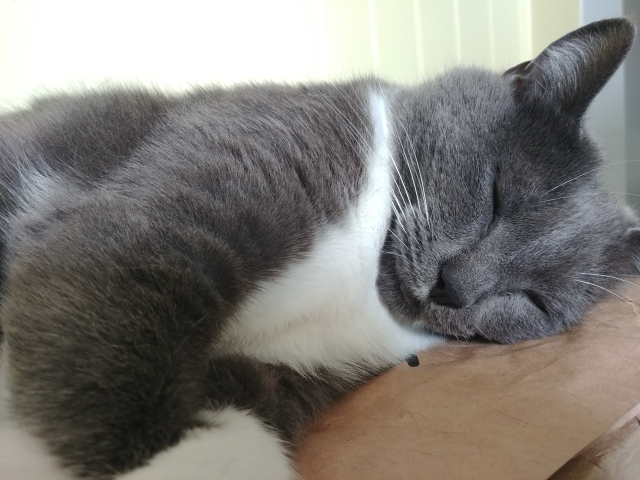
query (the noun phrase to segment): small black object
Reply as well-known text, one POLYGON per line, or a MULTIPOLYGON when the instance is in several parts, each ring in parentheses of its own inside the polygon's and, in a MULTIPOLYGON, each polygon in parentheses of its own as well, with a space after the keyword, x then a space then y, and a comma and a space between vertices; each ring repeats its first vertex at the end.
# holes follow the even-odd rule
POLYGON ((419 366, 419 360, 417 356, 418 355, 412 354, 406 358, 406 361, 410 367, 415 367, 419 366))

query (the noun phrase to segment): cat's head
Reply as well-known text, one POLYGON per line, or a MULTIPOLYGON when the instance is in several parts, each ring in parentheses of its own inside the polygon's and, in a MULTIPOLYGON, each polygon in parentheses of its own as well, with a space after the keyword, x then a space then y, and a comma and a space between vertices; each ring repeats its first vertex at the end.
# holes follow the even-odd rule
POLYGON ((466 337, 477 335, 504 343, 554 334, 577 322, 591 305, 621 282, 613 278, 637 273, 640 257, 640 225, 632 212, 601 186, 603 157, 583 128, 583 117, 588 105, 618 67, 634 42, 635 28, 625 19, 612 19, 588 25, 557 40, 532 61, 517 66, 500 75, 481 70, 459 69, 418 87, 396 106, 395 114, 403 123, 396 136, 397 162, 402 162, 401 175, 397 181, 393 219, 382 254, 378 288, 383 299, 399 322, 447 334, 466 337))

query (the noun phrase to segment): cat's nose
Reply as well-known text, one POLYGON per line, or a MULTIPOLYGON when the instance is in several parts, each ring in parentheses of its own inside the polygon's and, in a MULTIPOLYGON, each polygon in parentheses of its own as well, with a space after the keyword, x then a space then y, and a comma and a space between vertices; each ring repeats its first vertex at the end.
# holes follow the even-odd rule
POLYGON ((444 272, 444 268, 440 273, 438 280, 436 284, 429 294, 429 299, 433 302, 439 305, 455 308, 463 308, 465 303, 456 289, 454 282, 452 282, 449 275, 445 281, 444 272))
POLYGON ((489 278, 481 279, 477 272, 468 264, 461 264, 457 263, 445 264, 441 270, 439 276, 438 281, 429 294, 429 299, 436 304, 453 308, 464 308, 473 304, 485 293, 486 287, 490 286, 491 282, 489 278))

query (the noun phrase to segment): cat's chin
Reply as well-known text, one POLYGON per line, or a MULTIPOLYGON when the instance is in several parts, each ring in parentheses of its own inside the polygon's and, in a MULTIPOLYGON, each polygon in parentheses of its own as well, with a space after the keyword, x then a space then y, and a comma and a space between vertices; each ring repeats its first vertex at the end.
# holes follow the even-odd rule
POLYGON ((500 293, 484 297, 473 305, 462 309, 453 309, 445 306, 433 305, 429 308, 425 321, 432 329, 440 331, 444 334, 458 338, 462 337, 468 339, 483 339, 491 342, 510 343, 540 338, 559 333, 578 321, 580 314, 563 316, 551 315, 538 296, 526 291, 500 293))
POLYGON ((576 322, 579 316, 562 318, 550 314, 539 295, 529 291, 506 292, 485 296, 472 305, 462 308, 440 304, 427 299, 421 300, 412 295, 409 289, 398 283, 397 290, 391 311, 398 322, 413 329, 441 335, 458 340, 478 340, 504 344, 540 338, 561 332, 576 322))

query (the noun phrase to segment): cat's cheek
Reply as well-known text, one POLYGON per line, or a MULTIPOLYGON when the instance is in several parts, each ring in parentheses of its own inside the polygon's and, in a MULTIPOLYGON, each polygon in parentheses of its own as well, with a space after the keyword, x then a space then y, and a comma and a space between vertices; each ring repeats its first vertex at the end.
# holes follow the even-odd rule
POLYGON ((544 337, 559 333, 567 327, 567 323, 553 317, 539 308, 523 294, 504 294, 487 298, 474 307, 474 318, 470 325, 476 333, 490 340, 505 343, 510 343, 544 337))

